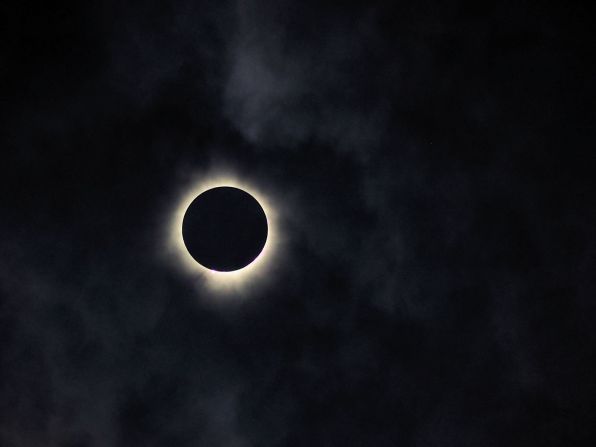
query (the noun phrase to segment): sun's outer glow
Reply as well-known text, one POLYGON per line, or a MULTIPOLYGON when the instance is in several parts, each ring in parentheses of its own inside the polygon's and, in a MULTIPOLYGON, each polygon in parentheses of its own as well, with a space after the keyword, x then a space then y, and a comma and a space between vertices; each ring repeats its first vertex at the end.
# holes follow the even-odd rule
POLYGON ((259 188, 245 181, 228 171, 219 170, 215 172, 211 172, 198 176, 181 192, 171 219, 168 226, 168 250, 175 259, 185 273, 189 275, 215 292, 231 293, 240 292, 244 293, 254 286, 266 282, 272 271, 280 254, 283 240, 279 233, 280 216, 270 197, 259 188), (256 259, 242 269, 228 272, 222 272, 209 269, 198 263, 189 253, 184 243, 182 233, 182 224, 185 213, 192 201, 200 194, 210 189, 222 186, 229 186, 241 189, 252 195, 260 204, 266 215, 268 227, 268 236, 263 249, 256 259))

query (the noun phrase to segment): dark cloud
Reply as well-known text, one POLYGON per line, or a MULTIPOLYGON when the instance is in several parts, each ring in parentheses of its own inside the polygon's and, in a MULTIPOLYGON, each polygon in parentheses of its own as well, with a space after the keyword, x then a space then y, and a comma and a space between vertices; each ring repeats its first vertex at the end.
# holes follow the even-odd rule
POLYGON ((8 21, 2 68, 1 181, 0 340, 0 444, 65 446, 196 445, 220 446, 415 445, 587 445, 594 432, 594 255, 593 158, 588 154, 593 135, 593 35, 590 8, 577 5, 561 10, 523 5, 348 3, 339 7, 318 2, 241 2, 225 5, 180 1, 172 3, 55 7, 34 14, 22 6, 3 6, 8 21), (164 255, 164 227, 187 179, 222 163, 261 186, 284 210, 281 226, 287 244, 275 267, 275 278, 251 290, 250 298, 213 306, 218 297, 181 275, 177 263, 164 255))

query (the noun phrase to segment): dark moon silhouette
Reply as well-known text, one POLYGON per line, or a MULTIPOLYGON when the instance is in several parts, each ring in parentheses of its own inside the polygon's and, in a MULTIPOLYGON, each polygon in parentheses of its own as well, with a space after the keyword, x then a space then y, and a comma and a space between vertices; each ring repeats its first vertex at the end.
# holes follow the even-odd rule
POLYGON ((185 245, 192 257, 201 265, 212 270, 226 272, 238 270, 250 264, 261 252, 267 239, 268 231, 267 219, 264 210, 255 198, 243 190, 233 187, 217 187, 203 192, 192 201, 185 213, 182 225, 182 234, 185 245))

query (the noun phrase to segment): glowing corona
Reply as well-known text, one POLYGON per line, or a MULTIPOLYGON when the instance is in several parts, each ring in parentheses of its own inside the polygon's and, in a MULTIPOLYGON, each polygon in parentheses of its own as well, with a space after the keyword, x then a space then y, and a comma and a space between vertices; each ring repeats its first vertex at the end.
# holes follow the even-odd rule
POLYGON ((279 207, 274 206, 272 200, 257 187, 244 181, 227 171, 219 170, 215 173, 210 172, 205 175, 199 176, 180 194, 170 221, 168 225, 168 252, 174 256, 184 272, 194 278, 214 292, 233 293, 245 293, 267 281, 275 267, 283 245, 279 230, 280 222, 279 207), (259 202, 265 213, 268 225, 268 237, 262 251, 254 261, 242 269, 229 272, 222 272, 208 269, 192 258, 184 243, 182 235, 182 224, 185 213, 192 201, 200 194, 208 190, 220 186, 229 186, 241 189, 249 193, 259 202))

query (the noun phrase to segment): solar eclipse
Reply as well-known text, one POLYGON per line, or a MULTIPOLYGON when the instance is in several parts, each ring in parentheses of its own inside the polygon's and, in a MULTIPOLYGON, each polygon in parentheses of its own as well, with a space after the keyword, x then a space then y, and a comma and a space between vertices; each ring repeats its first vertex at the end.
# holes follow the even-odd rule
POLYGON ((210 270, 225 272, 240 270, 253 262, 262 251, 265 245, 268 231, 267 220, 264 210, 255 198, 245 191, 238 188, 227 186, 222 186, 207 190, 193 200, 185 213, 182 226, 182 234, 185 245, 191 256, 200 264, 210 270))
POLYGON ((167 224, 167 252, 176 268, 193 282, 199 289, 218 294, 248 295, 253 293, 272 279, 274 271, 279 267, 285 239, 281 230, 282 212, 284 208, 270 189, 264 189, 260 183, 246 181, 229 170, 218 168, 191 178, 189 182, 182 185, 167 224))

